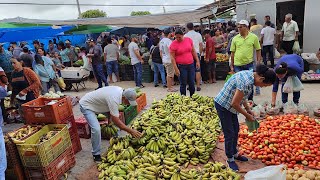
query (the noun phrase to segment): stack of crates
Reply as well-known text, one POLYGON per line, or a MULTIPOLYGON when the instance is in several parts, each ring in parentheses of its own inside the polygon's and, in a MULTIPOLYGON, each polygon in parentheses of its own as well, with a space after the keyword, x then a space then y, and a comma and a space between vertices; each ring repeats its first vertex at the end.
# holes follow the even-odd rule
POLYGON ((65 172, 72 168, 75 164, 75 156, 73 151, 70 137, 69 132, 68 125, 62 124, 50 124, 45 126, 37 132, 25 139, 23 143, 16 144, 26 175, 26 179, 36 179, 53 180, 57 180, 63 176, 65 172), (40 143, 40 139, 50 131, 56 131, 56 134, 41 142, 40 143))
POLYGON ((26 124, 68 124, 69 133, 71 138, 74 154, 82 150, 80 139, 78 133, 72 108, 71 98, 67 97, 58 98, 52 99, 54 98, 47 98, 41 97, 26 103, 22 105, 22 108, 25 116, 26 124), (48 106, 48 103, 55 101, 56 102, 48 106))
POLYGON ((219 80, 225 80, 230 70, 229 67, 229 62, 216 62, 216 79, 219 80))
POLYGON ((153 82, 153 71, 151 69, 150 65, 148 63, 144 63, 142 66, 142 82, 146 83, 150 83, 153 82))

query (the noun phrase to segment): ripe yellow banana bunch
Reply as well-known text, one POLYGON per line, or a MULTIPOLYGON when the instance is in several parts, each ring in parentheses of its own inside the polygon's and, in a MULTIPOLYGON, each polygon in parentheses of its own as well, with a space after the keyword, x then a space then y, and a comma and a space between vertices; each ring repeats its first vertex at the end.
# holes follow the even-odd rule
POLYGON ((108 125, 102 125, 101 128, 101 133, 102 137, 105 137, 110 138, 116 135, 118 131, 118 130, 117 126, 116 126, 112 124, 108 125))
POLYGON ((7 141, 9 138, 16 144, 20 144, 26 142, 21 139, 24 139, 30 135, 35 133, 36 132, 41 129, 41 126, 34 126, 28 125, 26 126, 25 126, 13 132, 11 132, 7 133, 7 141))

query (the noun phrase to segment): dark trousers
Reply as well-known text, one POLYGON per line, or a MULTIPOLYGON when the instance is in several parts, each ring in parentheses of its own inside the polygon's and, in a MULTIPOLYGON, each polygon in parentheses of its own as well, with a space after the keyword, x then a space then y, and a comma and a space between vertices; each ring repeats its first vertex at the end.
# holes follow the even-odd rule
POLYGON ((271 66, 273 69, 274 65, 274 49, 273 45, 266 45, 268 46, 263 46, 262 53, 263 61, 266 66, 267 64, 267 53, 268 55, 268 59, 269 59, 271 63, 271 66))
POLYGON ((222 129, 224 134, 225 144, 225 149, 226 155, 228 158, 232 158, 238 152, 237 147, 238 138, 239 128, 238 116, 237 115, 232 113, 228 110, 217 103, 215 101, 215 107, 216 109, 221 122, 222 129))
POLYGON ((282 47, 284 51, 288 54, 293 54, 293 49, 292 51, 293 47, 295 41, 294 40, 292 41, 283 41, 282 43, 282 47))
MULTIPOLYGON (((288 101, 288 93, 283 93, 283 87, 285 83, 286 82, 288 77, 286 77, 282 79, 282 86, 281 90, 282 94, 282 101, 283 103, 287 103, 288 101)), ((296 105, 297 104, 299 103, 300 96, 300 92, 293 92, 293 101, 296 105)), ((296 76, 301 80, 301 75, 296 76)))
POLYGON ((95 77, 97 80, 99 88, 101 88, 103 86, 102 83, 103 81, 105 84, 105 86, 109 86, 108 85, 107 79, 103 71, 103 65, 101 64, 94 64, 92 65, 94 76, 95 74, 95 77))
POLYGON ((180 82, 180 91, 181 95, 186 95, 186 85, 188 84, 189 89, 190 93, 190 97, 191 96, 194 94, 195 90, 195 81, 194 83, 195 77, 195 68, 193 64, 185 65, 179 64, 177 65, 180 72, 179 80, 180 82))
MULTIPOLYGON (((234 66, 234 70, 236 73, 244 70, 250 70, 254 69, 254 67, 253 63, 249 63, 249 64, 241 66, 234 66)), ((249 94, 248 100, 253 100, 253 97, 254 91, 253 89, 250 95, 249 94)))
POLYGON ((200 64, 201 68, 201 76, 203 81, 208 81, 208 75, 206 65, 206 63, 204 59, 204 56, 201 56, 200 64))
POLYGON ((137 63, 133 65, 134 77, 135 83, 137 87, 140 87, 142 84, 142 65, 140 61, 139 63, 137 63))

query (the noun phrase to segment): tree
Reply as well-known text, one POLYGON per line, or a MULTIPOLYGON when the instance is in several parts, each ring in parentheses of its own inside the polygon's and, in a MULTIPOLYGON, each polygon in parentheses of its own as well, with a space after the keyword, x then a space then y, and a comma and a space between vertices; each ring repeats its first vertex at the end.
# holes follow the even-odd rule
POLYGON ((139 16, 150 15, 152 14, 148 11, 132 11, 131 14, 131 16, 139 16))
POLYGON ((81 18, 94 18, 101 17, 105 17, 107 16, 106 12, 103 11, 98 9, 93 9, 95 10, 88 10, 82 13, 81 14, 81 18))

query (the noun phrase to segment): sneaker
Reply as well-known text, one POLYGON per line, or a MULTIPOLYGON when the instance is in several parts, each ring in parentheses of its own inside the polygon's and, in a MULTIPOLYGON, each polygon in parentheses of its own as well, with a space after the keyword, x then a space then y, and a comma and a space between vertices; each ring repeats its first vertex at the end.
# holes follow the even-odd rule
POLYGON ((236 161, 230 161, 232 162, 227 161, 225 162, 229 165, 227 166, 234 171, 237 171, 235 172, 239 171, 238 165, 234 162, 236 161))
POLYGON ((103 87, 99 87, 94 90, 97 90, 101 88, 103 87))
POLYGON ((236 157, 233 158, 239 161, 245 162, 248 161, 248 158, 244 156, 239 155, 236 157))
POLYGON ((155 85, 154 86, 154 87, 158 87, 160 85, 157 84, 155 85))
POLYGON ((98 163, 102 162, 102 159, 100 155, 93 155, 94 161, 98 163))

